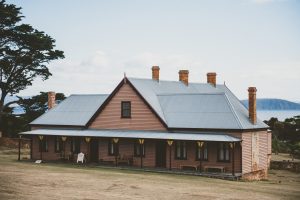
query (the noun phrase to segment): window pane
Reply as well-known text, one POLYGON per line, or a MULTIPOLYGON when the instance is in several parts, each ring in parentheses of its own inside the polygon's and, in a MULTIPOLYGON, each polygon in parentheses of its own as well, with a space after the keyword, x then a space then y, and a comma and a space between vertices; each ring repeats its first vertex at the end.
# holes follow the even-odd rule
POLYGON ((226 149, 225 160, 227 160, 228 162, 229 158, 229 150, 228 145, 226 145, 226 149))
POLYGON ((199 147, 197 147, 197 159, 201 159, 201 148, 199 147))
POLYGON ((181 152, 180 143, 178 142, 176 142, 176 157, 179 158, 180 158, 181 152))
POLYGON ((186 142, 182 142, 182 146, 183 150, 182 148, 182 155, 183 153, 182 158, 186 158, 186 142))
POLYGON ((203 153, 203 159, 206 160, 208 159, 208 152, 207 145, 205 142, 203 153))
POLYGON ((130 106, 129 102, 124 102, 123 105, 123 109, 129 109, 130 107, 130 106))
POLYGON ((219 155, 219 159, 222 160, 224 160, 224 150, 223 143, 220 143, 219 155))
POLYGON ((142 147, 142 155, 145 156, 145 144, 143 144, 142 147))
POLYGON ((131 102, 121 102, 121 116, 124 117, 130 117, 131 115, 131 102))
POLYGON ((123 110, 123 116, 130 116, 130 111, 128 110, 123 110))
POLYGON ((139 157, 140 155, 140 145, 138 143, 136 146, 136 153, 139 157))
POLYGON ((47 152, 48 150, 48 143, 45 137, 45 147, 44 151, 47 152))
POLYGON ((110 154, 112 154, 113 156, 114 152, 114 145, 111 141, 110 146, 110 154))

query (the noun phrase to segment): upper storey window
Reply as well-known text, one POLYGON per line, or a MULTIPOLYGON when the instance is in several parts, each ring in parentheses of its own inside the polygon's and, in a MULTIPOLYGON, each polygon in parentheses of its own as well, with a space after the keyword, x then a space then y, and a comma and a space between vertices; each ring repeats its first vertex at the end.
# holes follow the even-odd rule
POLYGON ((131 118, 131 102, 129 101, 122 101, 121 104, 121 117, 124 118, 131 118))

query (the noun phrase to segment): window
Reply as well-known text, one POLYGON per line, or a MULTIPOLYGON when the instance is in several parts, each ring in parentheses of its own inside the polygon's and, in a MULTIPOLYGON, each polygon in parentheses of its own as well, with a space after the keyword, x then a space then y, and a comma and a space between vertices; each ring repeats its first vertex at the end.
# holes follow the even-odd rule
POLYGON ((129 101, 122 101, 121 104, 121 117, 124 118, 130 118, 131 116, 131 102, 129 101))
POLYGON ((109 140, 108 147, 108 153, 109 155, 113 155, 115 156, 119 154, 119 147, 118 143, 114 143, 113 140, 109 140))
POLYGON ((218 161, 229 162, 230 160, 230 150, 229 143, 219 143, 218 150, 218 161))
POLYGON ((184 141, 176 141, 175 152, 175 158, 178 159, 183 159, 181 160, 187 159, 186 144, 186 142, 184 141))
POLYGON ((208 145, 205 141, 205 144, 204 142, 202 148, 199 147, 197 143, 196 144, 196 160, 208 160, 208 145))
POLYGON ((145 157, 145 145, 143 144, 140 146, 139 142, 137 140, 134 144, 134 156, 139 157, 141 156, 141 150, 142 152, 142 156, 145 157))
POLYGON ((75 153, 76 154, 80 153, 80 146, 81 142, 80 138, 72 138, 71 143, 71 152, 75 153))
POLYGON ((40 140, 39 151, 42 152, 48 152, 48 142, 46 137, 44 136, 43 140, 40 140))
POLYGON ((63 148, 63 144, 62 140, 60 136, 56 136, 54 141, 55 145, 55 152, 62 152, 63 148))

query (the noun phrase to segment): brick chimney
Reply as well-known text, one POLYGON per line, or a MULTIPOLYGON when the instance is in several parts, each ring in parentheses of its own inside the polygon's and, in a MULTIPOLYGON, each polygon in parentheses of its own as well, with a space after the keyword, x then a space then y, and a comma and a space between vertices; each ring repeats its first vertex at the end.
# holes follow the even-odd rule
POLYGON ((187 70, 180 70, 179 73, 179 81, 183 82, 184 84, 188 85, 188 77, 189 71, 187 70))
POLYGON ((159 81, 159 70, 160 70, 159 66, 153 66, 152 69, 152 79, 155 80, 159 81))
POLYGON ((256 105, 256 91, 257 91, 256 87, 249 87, 248 90, 248 96, 249 94, 248 101, 249 117, 250 121, 254 124, 256 124, 257 120, 256 105))
POLYGON ((215 88, 216 86, 216 75, 218 75, 214 72, 210 72, 208 73, 207 74, 207 83, 212 84, 215 88))
POLYGON ((53 109, 51 108, 55 107, 56 103, 55 104, 56 98, 56 93, 52 91, 49 91, 48 94, 48 110, 53 109))

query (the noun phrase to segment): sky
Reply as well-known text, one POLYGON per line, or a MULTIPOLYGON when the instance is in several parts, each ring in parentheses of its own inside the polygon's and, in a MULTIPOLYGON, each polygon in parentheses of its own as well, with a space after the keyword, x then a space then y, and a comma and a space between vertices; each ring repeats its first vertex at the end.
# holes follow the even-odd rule
POLYGON ((42 91, 49 91, 62 92, 67 95, 76 94, 110 93, 125 75, 129 77, 151 78, 151 66, 156 65, 160 66, 160 80, 178 80, 178 70, 183 69, 188 69, 190 82, 206 82, 206 72, 217 72, 217 84, 225 84, 241 99, 246 99, 248 94, 247 89, 251 85, 257 87, 257 98, 281 98, 293 101, 300 101, 300 0, 193 0, 168 0, 162 1, 148 0, 113 0, 109 1, 93 0, 86 1, 76 0, 53 0, 49 1, 33 0, 9 0, 7 2, 22 7, 22 12, 25 17, 22 23, 28 23, 38 30, 44 31, 56 40, 56 48, 65 52, 65 59, 49 63, 49 69, 53 75, 47 81, 35 80, 33 85, 18 94, 24 96, 35 95, 42 91))

